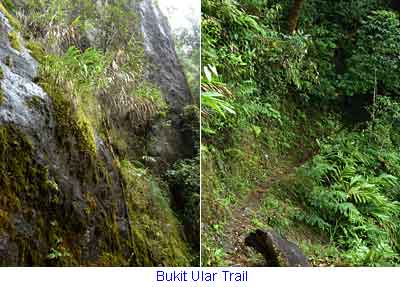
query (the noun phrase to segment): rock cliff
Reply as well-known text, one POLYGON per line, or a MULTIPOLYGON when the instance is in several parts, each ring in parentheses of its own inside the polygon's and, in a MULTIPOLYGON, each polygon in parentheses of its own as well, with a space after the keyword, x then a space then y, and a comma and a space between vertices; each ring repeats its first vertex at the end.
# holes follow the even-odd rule
MULTIPOLYGON (((0 2, 0 246, 0 266, 160 266, 190 265, 190 260, 188 244, 179 221, 172 212, 168 188, 149 162, 161 161, 166 163, 167 168, 180 158, 193 156, 191 147, 179 149, 179 145, 192 144, 182 138, 182 131, 178 128, 184 124, 180 116, 185 106, 190 103, 190 97, 184 75, 176 58, 173 43, 169 38, 167 22, 148 0, 139 5, 142 10, 140 21, 144 34, 144 47, 151 59, 168 59, 157 69, 147 67, 149 78, 159 85, 163 92, 170 110, 167 117, 154 116, 146 125, 146 130, 138 132, 137 123, 115 122, 110 128, 109 107, 105 104, 104 97, 112 98, 111 88, 94 89, 92 83, 74 88, 82 84, 73 78, 69 79, 59 70, 54 69, 55 64, 71 58, 80 63, 85 63, 85 69, 92 67, 93 62, 113 55, 115 59, 103 65, 108 80, 117 57, 123 52, 116 50, 105 51, 102 57, 87 59, 87 48, 102 49, 96 45, 98 35, 107 35, 108 31, 99 32, 99 28, 82 31, 74 30, 76 22, 66 21, 70 26, 59 24, 57 41, 63 41, 61 46, 71 46, 71 38, 80 50, 71 56, 72 50, 55 52, 46 46, 47 36, 53 33, 32 20, 26 11, 34 11, 19 2, 0 2), (162 128, 169 119, 174 123, 166 133, 162 128), (92 112, 88 99, 92 99, 96 113, 92 112), (121 146, 125 147, 121 153, 117 148, 121 146), (141 143, 148 147, 136 148, 141 143), (153 35, 146 34, 149 28, 153 35), (88 38, 89 33, 96 41, 88 38), (119 137, 114 134, 128 134, 119 137)), ((114 3, 100 5, 95 2, 99 15, 122 7, 114 3)), ((82 5, 71 10, 79 16, 89 18, 82 5)), ((86 7, 92 7, 93 2, 87 0, 86 7)), ((112 101, 117 102, 121 98, 115 97, 112 101)))

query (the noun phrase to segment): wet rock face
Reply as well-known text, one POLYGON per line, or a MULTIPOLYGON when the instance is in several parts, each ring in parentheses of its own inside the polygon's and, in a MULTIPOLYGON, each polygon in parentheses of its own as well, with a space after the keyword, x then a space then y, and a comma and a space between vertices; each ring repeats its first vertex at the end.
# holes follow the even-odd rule
MULTIPOLYGON (((80 146, 85 143, 82 139, 83 130, 74 123, 73 107, 61 88, 49 89, 49 84, 38 71, 38 64, 25 47, 23 39, 19 37, 21 42, 18 48, 12 42, 9 33, 18 34, 4 15, 0 12, 0 219, 0 266, 88 266, 160 265, 181 253, 186 254, 186 246, 177 241, 178 251, 174 247, 158 249, 147 243, 144 228, 128 217, 136 205, 127 206, 127 198, 121 172, 110 149, 110 145, 94 134, 96 148, 93 154, 80 146)), ((184 77, 177 60, 173 45, 167 36, 167 43, 160 43, 161 49, 155 41, 153 53, 162 53, 158 60, 167 59, 167 63, 151 74, 170 98, 172 115, 153 126, 154 138, 152 145, 161 162, 172 162, 186 155, 190 156, 190 151, 182 152, 188 145, 184 137, 184 124, 179 114, 190 97, 184 77), (176 75, 170 80, 165 74, 170 67, 176 75), (163 71, 164 75, 158 75, 156 71, 163 71)), ((142 19, 152 27, 152 17, 162 17, 153 11, 142 19)), ((175 238, 181 239, 181 233, 177 228, 175 238)), ((156 32, 155 37, 163 35, 156 32)))
POLYGON ((145 51, 152 63, 152 67, 149 76, 150 80, 158 84, 165 94, 166 100, 173 110, 178 113, 182 112, 184 106, 193 103, 188 85, 183 71, 176 54, 174 42, 168 22, 166 18, 152 0, 143 0, 139 5, 139 10, 141 17, 141 29, 143 34, 145 51))
POLYGON ((119 264, 127 264, 128 258, 132 255, 129 247, 130 235, 126 206, 123 195, 119 173, 112 165, 112 158, 109 151, 100 138, 96 139, 97 157, 91 159, 81 153, 77 147, 76 139, 62 139, 71 143, 70 148, 66 149, 57 138, 52 98, 33 80, 38 76, 38 64, 25 48, 22 38, 19 49, 14 49, 8 34, 12 32, 18 35, 5 16, 0 12, 0 193, 0 266, 101 265, 105 254, 119 260, 119 264), (56 257, 51 257, 52 252, 62 252, 56 257))
POLYGON ((266 266, 271 267, 309 267, 310 265, 307 259, 303 253, 297 245, 287 240, 279 235, 279 234, 272 230, 264 231, 260 230, 256 230, 256 231, 247 236, 245 240, 246 245, 253 248, 259 252, 263 255, 266 261, 266 266))
POLYGON ((2 72, 2 79, 0 79, 1 86, 3 93, 2 105, 0 105, 0 121, 4 122, 17 124, 24 127, 35 126, 35 123, 40 122, 40 114, 34 110, 30 109, 28 105, 29 101, 47 101, 47 96, 40 87, 31 81, 37 76, 37 62, 32 58, 27 49, 22 46, 20 50, 13 48, 9 38, 10 33, 14 32, 7 18, 0 11, 0 69, 2 72))
MULTIPOLYGON (((167 19, 162 13, 155 0, 142 0, 137 7, 141 20, 141 28, 144 50, 150 64, 147 68, 146 78, 160 88, 169 107, 167 117, 152 124, 150 138, 147 148, 149 155, 155 160, 151 167, 154 173, 164 176, 176 168, 176 163, 184 159, 192 159, 198 154, 199 138, 196 133, 199 129, 199 111, 193 107, 196 103, 191 94, 189 86, 182 67, 177 56, 172 33, 167 19)), ((187 238, 194 250, 198 250, 199 243, 199 216, 196 212, 199 206, 193 199, 198 197, 199 190, 185 185, 181 186, 173 180, 169 185, 173 208, 180 218, 184 226, 184 231, 187 238)))
POLYGON ((25 49, 22 45, 20 50, 13 48, 11 43, 9 39, 11 31, 12 32, 14 31, 5 15, 0 12, 0 61, 9 65, 12 72, 22 77, 25 77, 32 80, 36 77, 37 73, 37 62, 32 58, 27 49, 25 49))
POLYGON ((188 137, 184 127, 186 123, 182 116, 185 107, 191 104, 195 104, 191 95, 189 87, 181 65, 176 54, 174 41, 168 21, 159 8, 152 0, 144 0, 139 3, 138 10, 141 17, 141 29, 143 36, 145 53, 150 60, 150 64, 147 71, 147 77, 149 81, 154 83, 159 86, 164 95, 170 111, 166 120, 155 123, 152 128, 152 137, 148 149, 151 155, 158 161, 155 170, 163 172, 175 162, 180 159, 193 157, 196 153, 194 140, 188 137))
POLYGON ((3 78, 1 81, 1 85, 3 92, 3 102, 0 108, 0 121, 2 122, 13 123, 26 128, 32 126, 36 127, 40 130, 43 119, 40 109, 35 109, 34 106, 38 107, 43 103, 49 101, 48 97, 42 89, 42 88, 34 83, 27 77, 21 76, 13 71, 13 69, 2 63, 0 63, 0 68, 3 72, 3 78))

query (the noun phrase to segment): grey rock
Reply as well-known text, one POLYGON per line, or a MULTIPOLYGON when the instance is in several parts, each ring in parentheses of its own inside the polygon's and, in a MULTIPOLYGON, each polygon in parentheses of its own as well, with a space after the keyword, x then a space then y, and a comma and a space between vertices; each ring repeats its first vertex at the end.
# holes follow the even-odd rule
MULTIPOLYGON (((12 48, 8 35, 13 29, 4 15, 0 11, 0 67, 3 74, 0 85, 4 99, 0 107, 0 127, 11 126, 25 135, 33 147, 32 164, 36 168, 47 168, 50 180, 56 183, 57 191, 47 188, 26 194, 15 194, 21 205, 21 210, 7 210, 12 223, 11 228, 4 228, 0 234, 0 266, 46 266, 55 264, 54 260, 49 262, 47 255, 54 246, 55 235, 66 241, 68 236, 75 239, 68 242, 69 250, 78 250, 83 253, 79 260, 82 265, 97 262, 103 252, 112 252, 113 238, 109 233, 108 224, 112 211, 119 218, 128 218, 124 205, 119 174, 111 165, 112 157, 106 146, 98 136, 96 140, 99 156, 105 163, 109 178, 114 184, 110 185, 102 178, 97 178, 88 171, 88 175, 82 173, 82 165, 90 167, 89 159, 81 157, 74 138, 63 138, 64 142, 70 142, 70 149, 65 149, 57 137, 52 100, 41 87, 33 81, 37 76, 38 63, 32 58, 21 39, 21 52, 12 48), (88 205, 85 196, 90 191, 98 205, 89 218, 86 209, 88 205)), ((127 232, 126 219, 123 223, 120 238, 126 242, 129 236, 127 232)), ((120 253, 130 254, 130 247, 125 244, 121 248, 120 253)), ((9 196, 4 194, 0 188, 0 196, 9 196)), ((34 177, 25 180, 35 182, 34 177)))
POLYGON ((18 247, 17 246, 10 238, 9 234, 5 233, 0 233, 0 258, 5 258, 7 261, 7 265, 10 266, 17 266, 19 255, 18 247))
POLYGON ((166 100, 173 110, 178 113, 182 112, 184 106, 193 103, 189 87, 176 53, 172 33, 167 19, 162 13, 157 5, 151 0, 143 0, 139 5, 139 12, 141 16, 141 28, 143 35, 145 52, 152 62, 153 68, 149 73, 149 80, 157 83, 164 93, 166 100))
POLYGON ((3 72, 3 78, 0 82, 0 86, 4 95, 4 101, 0 107, 0 123, 9 123, 17 125, 23 128, 29 129, 33 127, 40 131, 44 126, 39 123, 45 122, 40 112, 29 107, 29 102, 35 97, 42 101, 48 101, 48 97, 42 89, 32 81, 37 75, 37 62, 32 58, 27 49, 22 46, 22 51, 20 52, 12 48, 9 40, 8 35, 13 29, 10 25, 7 18, 0 12, 0 68, 3 72), (11 61, 11 66, 6 65, 6 61, 11 61))
MULTIPOLYGON (((53 188, 48 188, 46 178, 40 182, 40 188, 36 186, 31 192, 15 194, 19 201, 22 210, 8 210, 13 226, 4 228, 0 234, 0 265, 5 266, 27 265, 44 266, 59 264, 47 257, 51 249, 59 247, 54 243, 60 239, 74 258, 75 262, 68 261, 63 264, 97 265, 103 254, 117 254, 125 259, 132 255, 131 226, 122 187, 123 185, 119 170, 115 167, 113 154, 108 144, 104 142, 96 135, 97 158, 92 159, 78 148, 79 141, 73 133, 58 134, 52 99, 34 80, 38 75, 38 64, 29 53, 21 39, 21 51, 12 48, 8 35, 13 29, 4 15, 0 13, 0 64, 4 77, 0 81, 1 89, 4 94, 4 100, 0 106, 0 127, 10 127, 23 133, 32 145, 31 163, 36 170, 47 169, 49 181, 53 188), (89 208, 93 201, 97 207, 89 208)), ((172 125, 164 131, 161 123, 154 124, 154 153, 159 154, 164 160, 172 162, 183 155, 175 154, 177 150, 182 150, 182 146, 187 146, 180 134, 180 120, 178 116, 186 103, 190 102, 190 95, 183 72, 177 59, 169 29, 165 19, 154 6, 147 6, 142 18, 150 42, 147 51, 160 66, 152 70, 151 77, 165 93, 167 101, 172 107, 172 125), (165 139, 168 146, 161 145, 165 139)), ((29 183, 38 183, 32 178, 24 178, 29 183)), ((92 31, 89 41, 96 37, 96 31, 92 31)), ((150 254, 152 250, 143 250, 143 254, 150 254)), ((10 196, 5 194, 0 189, 0 196, 10 196)), ((150 1, 146 0, 147 5, 152 5, 150 1)), ((22 7, 25 1, 19 1, 22 7)))
POLYGON ((29 238, 32 238, 34 234, 34 231, 32 225, 24 219, 24 217, 19 214, 15 216, 14 221, 14 225, 17 237, 18 236, 29 238))
POLYGON ((306 257, 297 245, 280 236, 279 234, 272 230, 263 231, 261 230, 257 230, 246 237, 245 242, 246 245, 253 248, 259 252, 263 255, 266 261, 266 266, 275 267, 309 267, 310 265, 306 257))
POLYGON ((37 75, 37 70, 38 64, 30 54, 28 50, 21 44, 21 52, 13 48, 9 40, 9 33, 13 31, 13 29, 9 23, 8 19, 0 11, 0 62, 12 62, 11 68, 12 72, 16 74, 30 79, 34 79, 37 75))
MULTIPOLYGON (((0 68, 2 69, 4 77, 0 82, 1 84, 1 88, 5 97, 2 105, 0 105, 0 122, 7 123, 13 123, 25 128, 36 127, 39 129, 44 127, 40 127, 40 122, 44 122, 43 115, 37 110, 30 107, 29 103, 35 96, 37 100, 45 102, 49 100, 47 94, 37 85, 28 78, 15 73, 8 67, 4 64, 0 64, 0 68)), ((0 47, 0 53, 2 50, 0 45, 0 47)))
POLYGON ((195 154, 195 141, 191 138, 187 137, 184 130, 184 121, 181 116, 185 106, 195 103, 193 99, 185 76, 181 65, 175 50, 175 45, 170 27, 167 19, 162 13, 155 1, 151 0, 142 0, 137 8, 141 17, 141 29, 143 36, 145 53, 150 61, 150 65, 147 71, 147 79, 158 86, 161 90, 169 107, 169 113, 166 119, 162 119, 152 125, 150 142, 148 146, 149 153, 153 158, 157 159, 157 163, 152 165, 153 170, 162 173, 167 169, 175 162, 180 159, 191 157, 195 154))

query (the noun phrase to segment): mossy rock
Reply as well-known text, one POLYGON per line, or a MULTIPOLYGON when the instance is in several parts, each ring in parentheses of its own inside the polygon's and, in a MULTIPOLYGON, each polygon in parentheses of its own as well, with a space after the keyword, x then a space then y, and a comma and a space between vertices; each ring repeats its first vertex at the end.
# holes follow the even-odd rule
POLYGON ((41 85, 52 99, 54 109, 54 113, 57 124, 56 127, 57 138, 60 144, 68 150, 72 150, 75 144, 82 156, 82 157, 94 160, 96 156, 96 147, 94 130, 89 120, 86 118, 84 113, 76 110, 73 106, 71 100, 67 99, 64 96, 61 90, 44 79, 40 83, 41 85))
POLYGON ((109 267, 110 266, 120 266, 120 267, 124 266, 128 266, 128 263, 124 257, 119 254, 115 254, 110 252, 103 252, 99 260, 96 265, 97 266, 109 267))
POLYGON ((17 32, 13 31, 8 34, 9 40, 11 44, 12 48, 18 51, 20 51, 22 50, 22 46, 17 32))
POLYGON ((7 5, 8 3, 12 3, 10 1, 6 1, 6 3, 5 3, 7 7, 7 8, 4 6, 2 2, 0 2, 0 12, 1 12, 6 16, 12 27, 18 31, 22 30, 21 29, 21 25, 19 21, 9 12, 10 7, 11 9, 10 5, 7 5))
POLYGON ((39 110, 41 106, 43 100, 38 96, 33 96, 32 98, 27 101, 27 103, 28 107, 32 109, 39 110))
POLYGON ((5 96, 4 92, 1 88, 0 86, 0 105, 2 105, 3 104, 5 100, 5 96))
POLYGON ((126 194, 128 205, 130 220, 135 223, 132 227, 132 247, 133 255, 130 260, 130 264, 136 266, 188 266, 190 263, 189 248, 184 240, 183 231, 170 206, 167 196, 163 192, 159 185, 145 169, 139 168, 124 160, 121 164, 121 169, 122 175, 126 183, 126 194))
POLYGON ((46 55, 45 50, 43 46, 40 42, 31 40, 26 43, 26 48, 30 50, 31 52, 31 54, 38 62, 42 63, 45 58, 46 55))
MULTIPOLYGON (((73 201, 69 189, 65 187, 65 182, 58 182, 58 176, 52 171, 53 178, 47 168, 37 162, 36 157, 37 150, 26 134, 16 126, 10 125, 0 126, 0 239, 7 235, 9 244, 15 245, 15 250, 7 249, 10 254, 0 254, 0 266, 64 266, 117 264, 126 267, 129 256, 127 252, 129 243, 124 241, 116 215, 114 211, 121 203, 115 202, 112 207, 108 204, 105 210, 103 204, 98 208, 99 197, 94 192, 98 187, 91 179, 81 183, 82 189, 93 190, 93 192, 86 191, 83 202, 73 201), (99 254, 82 255, 83 250, 90 247, 83 247, 81 242, 83 233, 90 224, 99 225, 98 234, 94 243, 99 245, 99 254), (102 252, 113 255, 99 258, 102 252), (85 204, 89 212, 85 214, 85 204), (107 212, 111 208, 112 212, 107 212)), ((102 171, 101 178, 102 184, 106 184, 107 171, 102 171)), ((102 169, 100 163, 97 168, 102 169)))
MULTIPOLYGON (((38 249, 29 238, 34 237, 39 241, 45 237, 46 229, 44 224, 41 228, 38 224, 40 215, 39 209, 47 204, 47 195, 54 193, 53 186, 49 184, 49 176, 47 168, 37 163, 35 159, 34 148, 32 144, 26 135, 16 127, 12 125, 0 126, 0 202, 1 218, 0 231, 9 235, 11 241, 15 244, 19 260, 18 265, 22 266, 39 264, 45 260, 46 252, 38 249)), ((4 265, 15 264, 16 262, 8 261, 7 257, 0 257, 0 265, 4 265)))
POLYGON ((0 160, 0 177, 1 179, 0 184, 3 194, 8 191, 17 194, 22 194, 27 195, 35 190, 40 190, 43 184, 42 180, 46 180, 44 172, 39 169, 34 167, 33 158, 33 148, 30 142, 26 136, 14 126, 10 125, 0 128, 0 160), (29 182, 32 178, 34 182, 29 182), (8 176, 12 173, 12 177, 8 176))

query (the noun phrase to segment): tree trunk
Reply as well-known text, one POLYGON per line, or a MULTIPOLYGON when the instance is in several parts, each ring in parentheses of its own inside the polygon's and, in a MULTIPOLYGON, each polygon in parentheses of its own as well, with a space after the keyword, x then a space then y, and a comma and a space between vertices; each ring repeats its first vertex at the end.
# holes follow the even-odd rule
POLYGON ((290 11, 289 10, 288 27, 288 31, 291 35, 296 29, 298 24, 298 20, 300 15, 301 9, 305 1, 303 0, 294 0, 293 4, 290 11))

